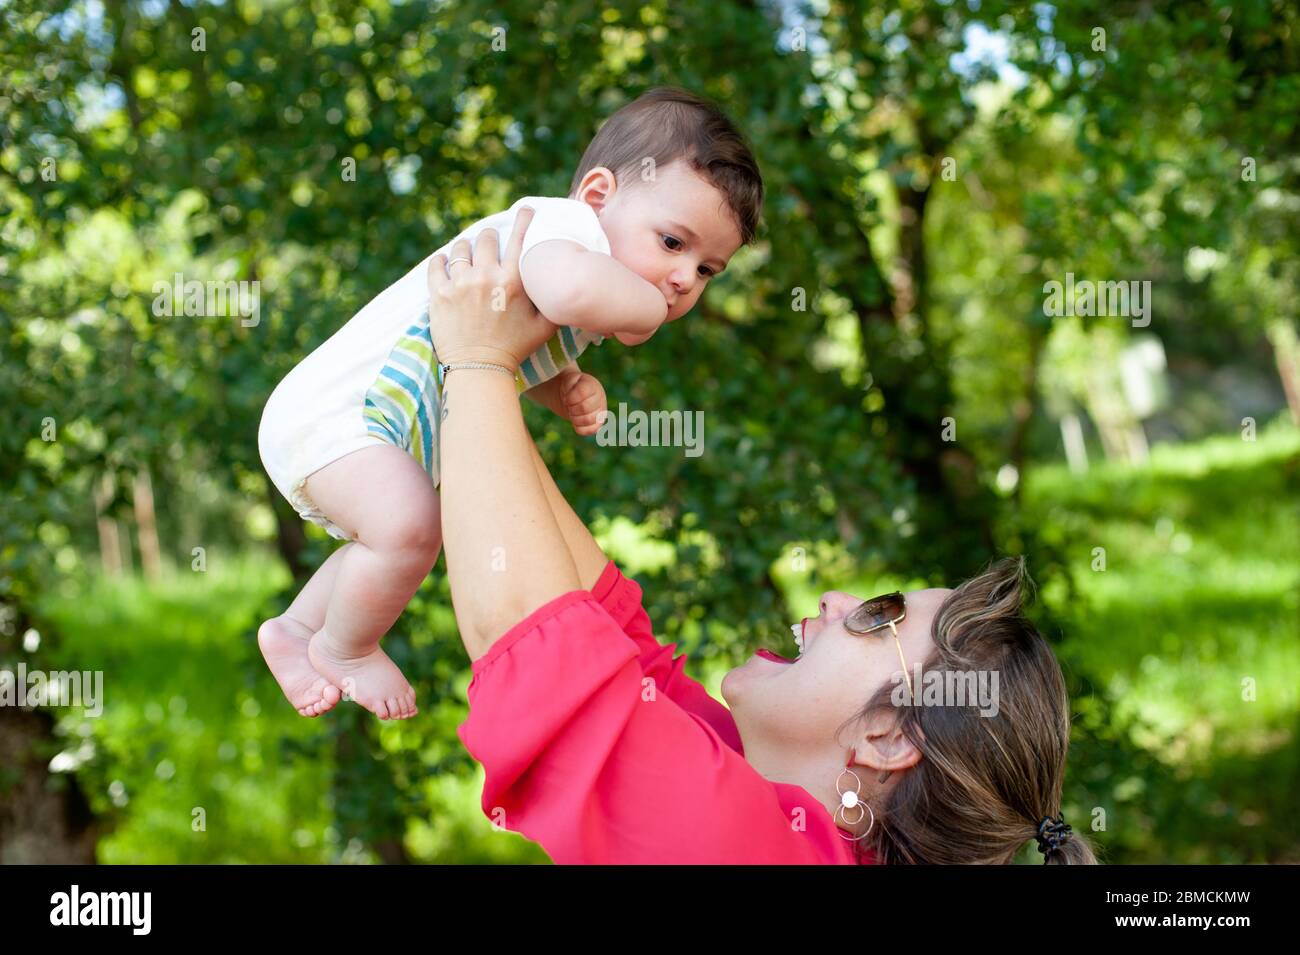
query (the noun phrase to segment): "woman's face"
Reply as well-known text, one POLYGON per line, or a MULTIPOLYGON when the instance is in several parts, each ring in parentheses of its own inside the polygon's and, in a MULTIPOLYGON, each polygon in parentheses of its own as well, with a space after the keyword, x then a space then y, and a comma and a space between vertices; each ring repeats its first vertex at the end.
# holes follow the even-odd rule
MULTIPOLYGON (((847 730, 839 741, 835 734, 883 684, 892 688, 903 679, 898 647, 889 627, 862 636, 846 631, 843 620, 862 603, 863 598, 832 590, 821 596, 819 616, 803 620, 803 653, 792 663, 764 657, 762 648, 746 662, 727 673, 720 688, 739 729, 746 752, 762 752, 767 762, 779 761, 783 750, 793 759, 805 759, 837 747, 843 755, 856 742, 847 730)), ((914 668, 928 658, 934 645, 930 635, 932 619, 950 590, 932 589, 906 593, 906 617, 896 628, 909 675, 915 677, 914 668)))

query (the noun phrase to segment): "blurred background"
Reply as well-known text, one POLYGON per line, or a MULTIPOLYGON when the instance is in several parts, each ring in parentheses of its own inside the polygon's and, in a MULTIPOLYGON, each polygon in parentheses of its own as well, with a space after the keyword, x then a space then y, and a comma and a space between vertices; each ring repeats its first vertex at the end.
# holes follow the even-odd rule
POLYGON ((652 85, 678 84, 718 100, 753 141, 768 187, 763 230, 687 319, 638 349, 596 348, 583 363, 606 384, 612 408, 703 410, 705 449, 601 447, 532 406, 528 422, 560 485, 607 549, 643 584, 660 639, 675 642, 710 690, 759 644, 790 648, 789 627, 831 586, 860 594, 959 582, 999 554, 1025 553, 1041 591, 1034 611, 1063 663, 1073 696, 1074 735, 1062 809, 1112 863, 1300 862, 1300 605, 1300 355, 1296 319, 1300 230, 1300 13, 1284 0, 1004 4, 997 2, 344 2, 340 0, 0 0, 0 670, 0 862, 547 862, 540 847, 493 828, 478 806, 482 776, 457 739, 469 677, 441 561, 384 645, 417 686, 419 718, 384 724, 349 703, 313 721, 289 707, 256 650, 257 623, 280 611, 335 543, 298 520, 262 474, 255 440, 261 409, 276 381, 377 293, 465 225, 528 194, 564 195, 580 154, 604 117, 652 85), (1144 316, 1051 314, 1049 283, 1088 280, 1148 287, 1144 316), (18 669, 102 673, 102 708, 15 705, 18 669), (258 309, 159 307, 176 275, 203 283, 257 282, 258 309))

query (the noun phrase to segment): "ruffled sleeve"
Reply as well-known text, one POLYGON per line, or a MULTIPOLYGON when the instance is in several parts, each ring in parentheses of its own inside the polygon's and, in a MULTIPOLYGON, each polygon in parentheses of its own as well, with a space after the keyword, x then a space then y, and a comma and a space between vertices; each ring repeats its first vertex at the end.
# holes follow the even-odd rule
POLYGON ((654 636, 650 619, 643 603, 643 590, 636 581, 623 575, 615 562, 611 560, 591 590, 592 595, 638 647, 638 661, 645 676, 651 680, 658 691, 666 694, 684 709, 706 721, 726 744, 743 756, 743 746, 734 720, 728 708, 709 694, 702 684, 687 675, 685 671, 687 657, 683 654, 674 658, 675 644, 663 644, 654 636))
MULTIPOLYGON (((469 753, 485 767, 482 810, 493 822, 538 842, 557 863, 650 864, 731 863, 852 863, 856 861, 825 808, 800 787, 768 782, 715 727, 719 713, 694 713, 672 697, 677 691, 688 705, 707 706, 686 681, 669 647, 657 652, 627 632, 590 591, 574 591, 555 598, 517 624, 472 665, 468 718, 457 730, 469 753)), ((629 608, 615 597, 612 607, 620 614, 629 608)))

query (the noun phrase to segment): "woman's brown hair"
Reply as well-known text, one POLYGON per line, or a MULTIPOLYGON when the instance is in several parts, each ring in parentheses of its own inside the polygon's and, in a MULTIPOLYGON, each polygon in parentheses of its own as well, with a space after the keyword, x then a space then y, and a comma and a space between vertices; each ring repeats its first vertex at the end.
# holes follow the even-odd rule
MULTIPOLYGON (((992 717, 969 705, 894 707, 892 684, 884 685, 849 723, 885 709, 896 711, 902 731, 923 757, 903 775, 875 809, 876 822, 863 846, 885 864, 1002 864, 1012 862, 1028 841, 1037 839, 1039 822, 1046 816, 1058 817, 1071 727, 1069 700, 1060 665, 1043 636, 1022 612, 1033 590, 1022 557, 999 560, 954 590, 942 603, 931 627, 936 650, 922 664, 923 671, 997 671, 998 707, 992 717)), ((1050 864, 1096 864, 1094 853, 1084 836, 1072 830, 1058 848, 1048 851, 1044 861, 1050 864)))

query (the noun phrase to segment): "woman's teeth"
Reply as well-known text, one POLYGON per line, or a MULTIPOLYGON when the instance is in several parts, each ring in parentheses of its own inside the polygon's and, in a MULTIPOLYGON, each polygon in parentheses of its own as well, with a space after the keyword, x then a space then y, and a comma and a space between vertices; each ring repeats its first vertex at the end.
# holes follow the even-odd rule
POLYGON ((804 651, 803 625, 802 620, 800 623, 789 625, 794 636, 795 641, 800 653, 804 651))

